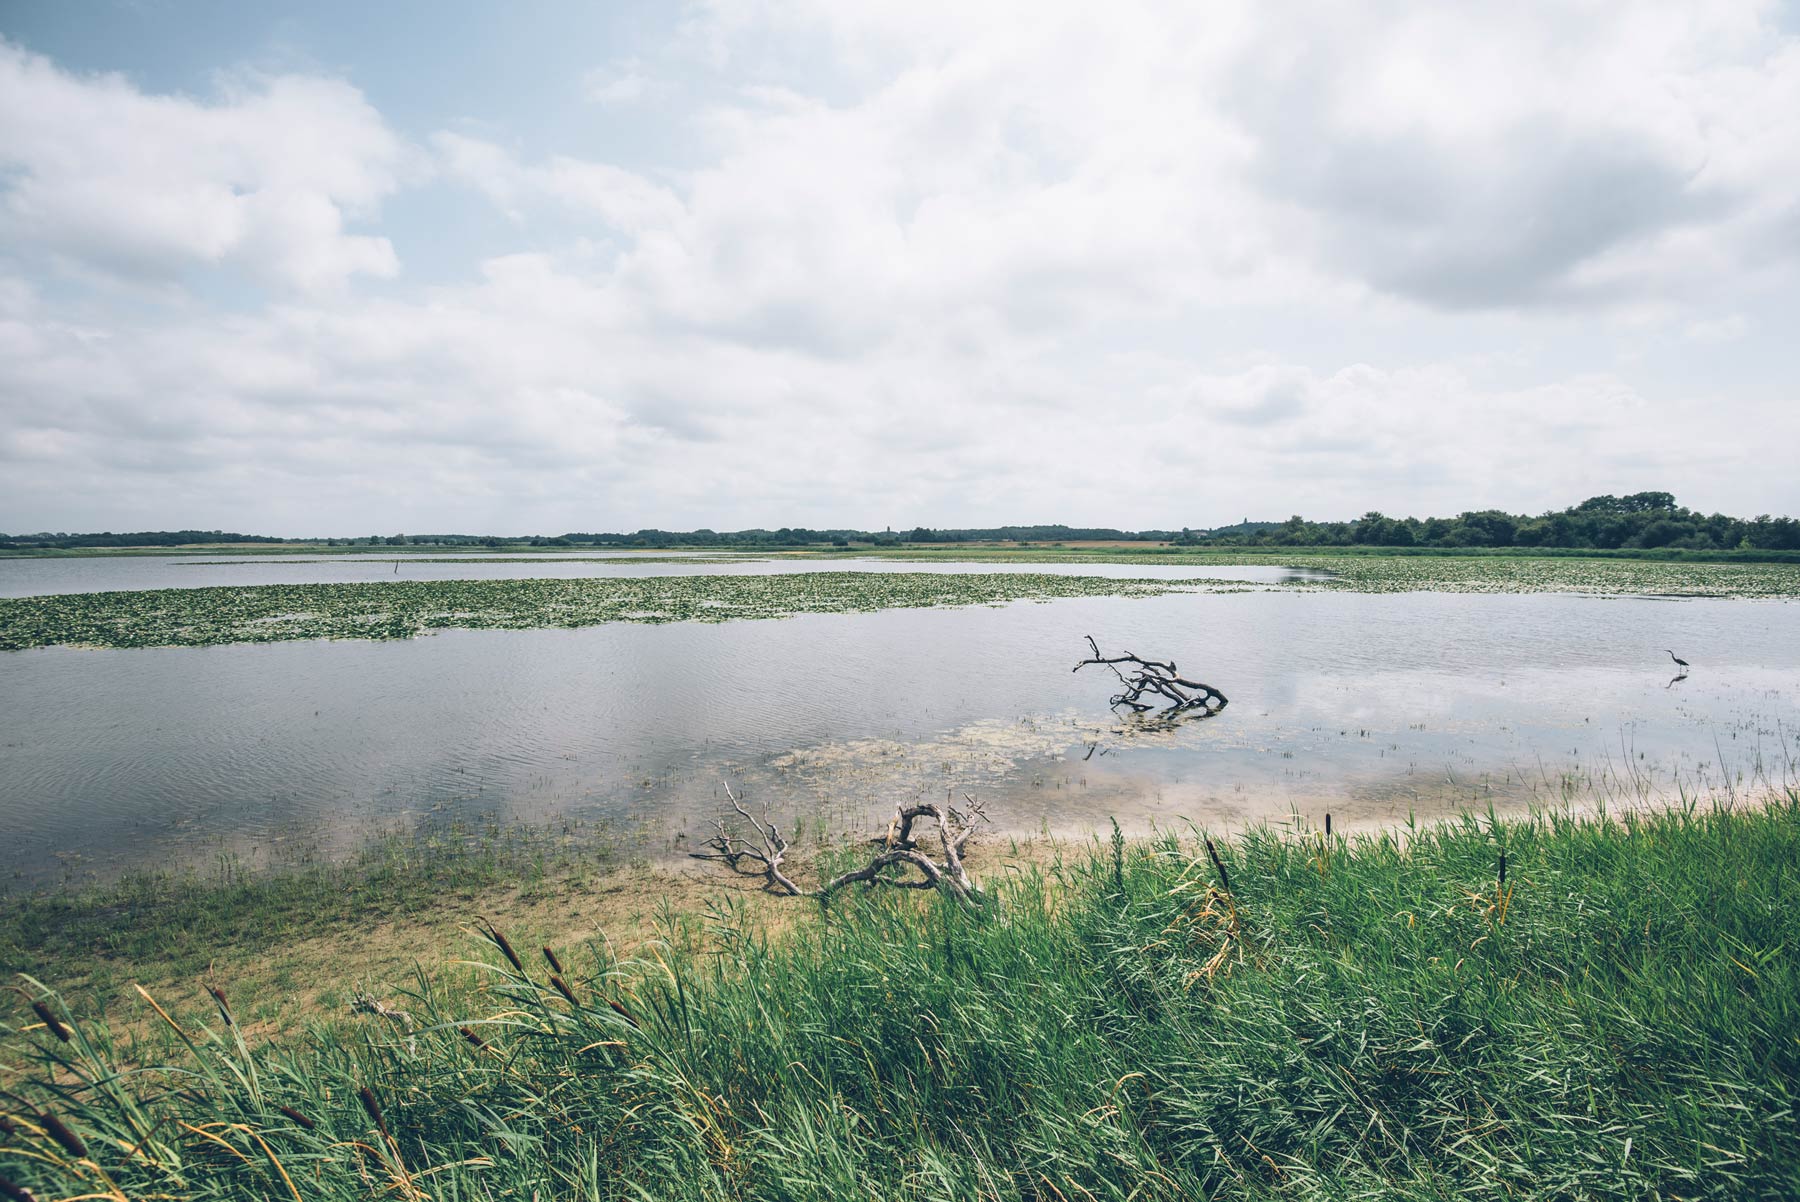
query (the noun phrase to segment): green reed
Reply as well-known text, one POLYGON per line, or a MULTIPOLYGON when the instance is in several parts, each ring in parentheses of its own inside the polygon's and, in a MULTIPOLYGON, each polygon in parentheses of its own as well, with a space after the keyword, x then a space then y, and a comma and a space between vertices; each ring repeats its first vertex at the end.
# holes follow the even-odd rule
POLYGON ((1760 808, 1690 805, 1654 816, 1473 818, 1398 835, 1258 829, 1207 852, 1200 834, 1086 848, 1044 868, 1007 868, 988 883, 996 902, 976 914, 945 899, 882 892, 839 899, 822 920, 771 941, 739 907, 720 903, 699 951, 655 944, 624 962, 600 946, 532 956, 488 938, 479 986, 448 991, 423 976, 406 1005, 413 1021, 316 1028, 310 1039, 254 1047, 225 1019, 134 1048, 34 977, 22 987, 69 1031, 67 1043, 31 1014, 2 1034, 0 1169, 11 1195, 317 1199, 1334 1198, 1792 1198, 1800 1192, 1800 794, 1760 808))

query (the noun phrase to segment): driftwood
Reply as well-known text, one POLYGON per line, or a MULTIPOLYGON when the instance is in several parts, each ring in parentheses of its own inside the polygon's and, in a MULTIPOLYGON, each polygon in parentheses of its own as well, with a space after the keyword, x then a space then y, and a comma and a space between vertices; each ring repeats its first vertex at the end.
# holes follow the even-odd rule
POLYGON ((814 889, 804 889, 786 874, 782 863, 790 845, 769 816, 766 803, 760 817, 752 815, 727 785, 726 794, 734 811, 755 833, 753 838, 739 832, 727 816, 716 820, 717 833, 702 845, 709 850, 690 853, 691 858, 722 862, 736 872, 764 878, 766 888, 779 894, 827 899, 840 889, 855 883, 911 889, 942 888, 968 906, 978 905, 983 897, 978 885, 968 876, 963 859, 976 819, 985 819, 978 804, 965 794, 970 809, 966 812, 931 801, 898 806, 886 834, 870 841, 879 849, 864 866, 839 875, 814 889), (914 824, 927 817, 934 822, 941 855, 935 860, 914 837, 914 824), (888 875, 888 868, 917 869, 919 876, 888 875))
POLYGON ((1129 652, 1113 657, 1104 657, 1092 636, 1086 636, 1094 655, 1076 664, 1074 672, 1090 665, 1105 665, 1114 673, 1124 690, 1109 701, 1114 708, 1125 707, 1138 714, 1157 708, 1156 704, 1142 699, 1151 693, 1166 702, 1159 716, 1165 718, 1188 714, 1211 717, 1226 707, 1228 699, 1211 685, 1181 677, 1174 663, 1147 660, 1129 652), (1129 674, 1119 668, 1120 664, 1137 665, 1129 674))

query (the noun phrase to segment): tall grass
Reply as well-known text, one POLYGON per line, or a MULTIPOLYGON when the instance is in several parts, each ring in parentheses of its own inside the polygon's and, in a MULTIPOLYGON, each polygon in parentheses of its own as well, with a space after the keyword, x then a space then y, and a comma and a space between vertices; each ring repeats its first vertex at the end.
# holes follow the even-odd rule
POLYGON ((1466 819, 1396 839, 1255 831, 1208 854, 1198 837, 1094 848, 1048 868, 1008 871, 983 912, 891 892, 842 899, 818 922, 773 943, 730 906, 712 913, 710 950, 615 961, 601 948, 554 951, 556 964, 487 945, 485 988, 446 996, 422 976, 406 1024, 375 1019, 360 1034, 322 1027, 307 1042, 252 1049, 231 1023, 170 1033, 180 1053, 161 1068, 129 1068, 141 1055, 33 979, 25 987, 70 1030, 67 1043, 39 1021, 4 1033, 6 1130, 0 1164, 11 1197, 390 1198, 990 1198, 994 1199, 1800 1197, 1800 795, 1763 809, 1688 808, 1651 817, 1466 819))

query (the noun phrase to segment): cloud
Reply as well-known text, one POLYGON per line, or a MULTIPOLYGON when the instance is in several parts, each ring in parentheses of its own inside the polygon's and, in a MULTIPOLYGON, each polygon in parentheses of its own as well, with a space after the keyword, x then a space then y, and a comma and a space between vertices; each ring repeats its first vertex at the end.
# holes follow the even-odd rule
POLYGON ((1262 365, 1234 375, 1202 375, 1177 388, 1154 388, 1153 395, 1158 404, 1175 403, 1193 412, 1195 416, 1233 425, 1257 427, 1275 425, 1304 417, 1317 400, 1318 383, 1309 370, 1285 365, 1262 365))
POLYGON ((1736 341, 1746 336, 1752 327, 1749 319, 1744 314, 1731 314, 1720 317, 1692 321, 1683 329, 1683 334, 1687 339, 1704 344, 1718 344, 1736 341))
POLYGON ((589 101, 605 107, 623 107, 635 105, 664 91, 659 82, 647 75, 636 57, 629 57, 591 70, 582 78, 582 94, 589 101))
POLYGON ((552 203, 572 210, 618 232, 637 237, 666 230, 682 218, 682 205, 669 190, 634 172, 610 165, 558 155, 538 165, 523 166, 507 151, 493 143, 448 131, 435 132, 430 140, 448 179, 476 188, 515 220, 524 220, 525 210, 535 204, 552 203))
POLYGON ((1257 147, 1255 177, 1268 200, 1301 216, 1292 227, 1327 261, 1374 287, 1437 308, 1636 305, 1685 293, 1770 252, 1792 265, 1795 247, 1769 244, 1768 227, 1795 204, 1800 152, 1800 42, 1781 33, 1764 3, 1638 5, 1585 9, 1527 3, 1520 5, 1377 6, 1272 19, 1255 32, 1233 71, 1233 109, 1257 147))
POLYGON ((381 200, 398 186, 404 146, 355 88, 340 81, 297 76, 228 78, 216 103, 145 93, 120 75, 79 76, 7 42, 0 41, 0 228, 8 241, 108 275, 155 283, 174 283, 195 269, 230 265, 266 283, 306 291, 333 287, 356 275, 393 276, 399 265, 388 238, 347 232, 348 220, 374 218, 381 200))
POLYGON ((639 45, 588 81, 612 107, 647 98, 651 80, 683 79, 682 106, 655 104, 656 138, 593 136, 598 109, 551 131, 449 109, 423 119, 425 164, 344 80, 240 75, 209 102, 146 93, 117 76, 84 77, 10 48, 0 78, 0 130, 0 219, 17 250, 0 265, 0 508, 43 526, 221 525, 292 531, 882 525, 1058 520, 1167 528, 1266 516, 1543 508, 1597 493, 1672 488, 1687 502, 1752 512, 1800 503, 1792 482, 1753 469, 1735 429, 1774 445, 1796 436, 1793 355, 1773 334, 1793 302, 1800 241, 1800 56, 1757 4, 1430 9, 1372 4, 1352 18, 1237 3, 1182 8, 722 3, 691 9, 671 43, 639 45), (404 212, 429 219, 431 282, 368 283, 394 266, 381 206, 404 190, 404 212), (205 286, 222 270, 281 284, 252 304, 213 305, 205 286), (156 281, 158 295, 84 284, 100 275, 156 281))

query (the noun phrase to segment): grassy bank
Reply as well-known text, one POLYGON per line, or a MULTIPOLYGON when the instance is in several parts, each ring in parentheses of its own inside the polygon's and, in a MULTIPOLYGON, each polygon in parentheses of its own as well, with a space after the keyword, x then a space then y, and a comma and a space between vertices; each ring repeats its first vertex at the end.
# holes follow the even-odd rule
POLYGON ((108 964, 137 967, 152 963, 173 972, 200 972, 221 948, 257 947, 353 929, 375 915, 390 921, 455 904, 502 885, 527 890, 552 887, 616 866, 613 846, 599 838, 572 839, 525 827, 469 828, 456 824, 424 834, 378 834, 347 859, 320 858, 253 871, 225 858, 206 871, 137 871, 111 882, 0 895, 0 966, 32 973, 93 972, 108 964))
POLYGON ((1259 831, 1220 849, 1231 891, 1193 840, 1098 846, 1050 866, 998 874, 986 912, 969 914, 944 899, 887 893, 845 899, 776 939, 739 905, 716 907, 697 946, 675 941, 620 960, 606 944, 553 948, 561 971, 522 940, 486 945, 479 981, 452 988, 423 977, 403 1020, 375 1015, 267 1046, 215 1015, 129 1044, 33 982, 26 987, 67 1039, 31 1012, 4 1034, 6 1117, 0 1175, 39 1196, 339 1198, 665 1198, 1794 1197, 1800 1190, 1800 796, 1761 810, 1693 810, 1612 822, 1547 817, 1327 841, 1259 831))

